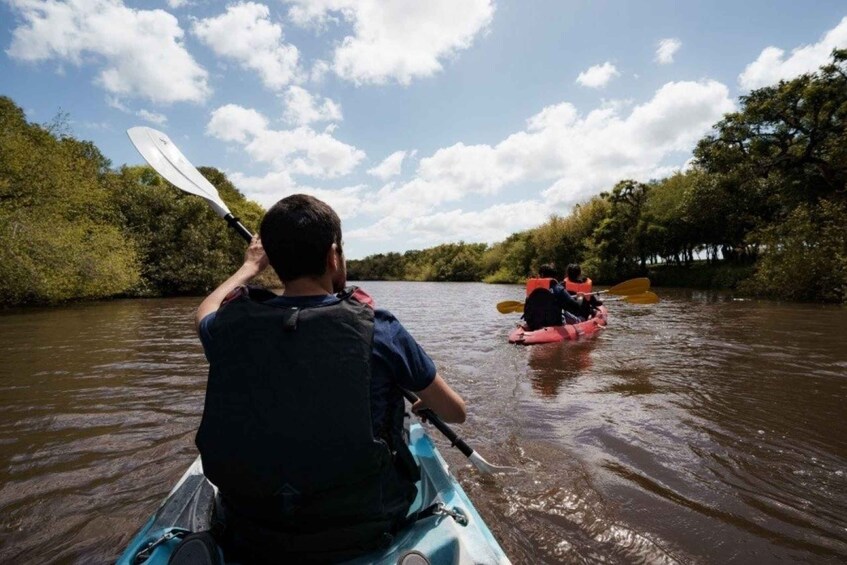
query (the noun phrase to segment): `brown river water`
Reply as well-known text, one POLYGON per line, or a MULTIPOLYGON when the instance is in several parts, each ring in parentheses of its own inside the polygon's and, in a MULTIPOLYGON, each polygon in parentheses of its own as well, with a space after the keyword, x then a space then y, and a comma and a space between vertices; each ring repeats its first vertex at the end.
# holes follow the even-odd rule
MULTIPOLYGON (((514 563, 764 563, 787 562, 844 563, 847 551, 847 308, 735 300, 728 294, 659 289, 660 305, 640 306, 610 302, 610 326, 590 341, 526 347, 507 344, 507 334, 518 316, 498 314, 497 301, 522 298, 522 288, 474 283, 362 283, 381 306, 392 310, 432 356, 444 377, 467 399, 469 420, 457 430, 488 460, 521 468, 519 475, 482 477, 442 440, 437 440, 455 473, 514 563)), ((114 301, 0 313, 0 563, 104 563, 113 561, 197 454, 192 440, 202 411, 206 364, 190 320, 199 298, 114 301)))

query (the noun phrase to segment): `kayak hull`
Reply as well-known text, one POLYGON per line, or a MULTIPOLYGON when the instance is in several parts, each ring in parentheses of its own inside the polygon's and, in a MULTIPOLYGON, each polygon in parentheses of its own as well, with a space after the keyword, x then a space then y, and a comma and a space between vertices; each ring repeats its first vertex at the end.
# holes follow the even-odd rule
MULTIPOLYGON (((459 519, 445 514, 438 514, 421 519, 397 534, 391 546, 383 551, 369 554, 347 563, 356 564, 376 563, 395 564, 412 551, 426 556, 433 565, 484 563, 509 564, 509 560, 457 481, 449 472, 448 466, 422 427, 416 423, 410 430, 410 449, 421 468, 422 479, 418 484, 418 495, 412 506, 414 511, 440 501, 447 510, 463 517, 459 519)), ((178 536, 164 541, 168 534, 187 530, 193 532, 205 530, 209 528, 217 490, 203 475, 202 464, 198 456, 156 512, 135 535, 118 561, 116 565, 130 565, 138 562, 137 555, 152 543, 159 542, 142 562, 146 565, 165 565, 179 542, 178 536)))
POLYGON ((533 331, 527 331, 523 324, 516 327, 509 335, 508 339, 510 343, 529 345, 560 342, 592 336, 608 324, 608 312, 606 306, 599 306, 596 316, 586 321, 576 324, 568 324, 561 326, 546 327, 533 331))

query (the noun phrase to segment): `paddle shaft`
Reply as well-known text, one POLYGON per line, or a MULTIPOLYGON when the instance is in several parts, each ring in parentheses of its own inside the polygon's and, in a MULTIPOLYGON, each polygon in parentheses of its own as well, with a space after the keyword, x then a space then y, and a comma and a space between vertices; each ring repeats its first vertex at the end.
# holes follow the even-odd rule
MULTIPOLYGON (((418 415, 423 417, 431 423, 435 427, 450 441, 452 445, 458 448, 466 457, 470 457, 474 454, 474 450, 463 441, 455 432, 452 428, 442 421, 438 415, 430 409, 426 408, 419 411, 418 415)), ((413 404, 419 400, 417 396, 413 393, 404 389, 401 389, 406 399, 413 404)))
POLYGON ((231 213, 228 213, 223 217, 231 228, 232 228, 244 239, 249 243, 252 241, 253 235, 243 224, 241 224, 240 220, 231 213))

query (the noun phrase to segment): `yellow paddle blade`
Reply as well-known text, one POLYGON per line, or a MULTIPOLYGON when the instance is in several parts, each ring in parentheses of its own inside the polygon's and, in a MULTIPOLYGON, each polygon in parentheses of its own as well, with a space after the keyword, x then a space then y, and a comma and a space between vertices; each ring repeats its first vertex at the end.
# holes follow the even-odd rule
POLYGON ((659 302, 660 300, 658 296, 655 293, 647 291, 642 293, 623 297, 622 301, 629 303, 636 304, 654 304, 659 302))
POLYGON ((608 294, 622 296, 626 296, 643 293, 649 291, 650 287, 650 280, 645 277, 628 280, 618 284, 605 291, 608 294))
POLYGON ((500 313, 522 313, 525 305, 521 302, 512 300, 510 301, 506 301, 500 302, 496 305, 497 309, 500 313))

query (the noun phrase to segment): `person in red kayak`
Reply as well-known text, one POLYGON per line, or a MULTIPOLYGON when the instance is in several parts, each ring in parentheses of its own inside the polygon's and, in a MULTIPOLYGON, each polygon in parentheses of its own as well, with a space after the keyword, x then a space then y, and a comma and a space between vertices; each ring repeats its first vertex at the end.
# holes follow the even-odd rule
POLYGON ((404 430, 405 406, 401 388, 416 392, 420 399, 411 410, 430 408, 447 422, 464 422, 466 405, 437 372, 432 360, 389 311, 373 308, 371 298, 355 287, 345 290, 346 274, 340 218, 326 203, 306 195, 294 195, 278 201, 263 217, 259 236, 252 240, 240 269, 202 302, 196 313, 196 325, 210 367, 202 420, 196 439, 206 476, 220 489, 220 515, 212 531, 229 561, 265 563, 345 560, 387 545, 403 522, 415 496, 419 470, 407 446, 404 430), (286 287, 281 295, 243 286, 270 264, 286 287))
POLYGON ((589 316, 603 303, 592 292, 593 288, 593 284, 591 279, 582 275, 581 266, 577 263, 570 263, 566 270, 566 276, 563 282, 565 290, 572 295, 585 298, 587 309, 582 312, 589 316))
POLYGON ((556 267, 550 263, 539 266, 538 276, 527 281, 526 290, 526 297, 523 316, 528 330, 533 331, 543 327, 560 326, 564 323, 579 323, 586 319, 586 309, 581 297, 573 298, 558 281, 556 267))

